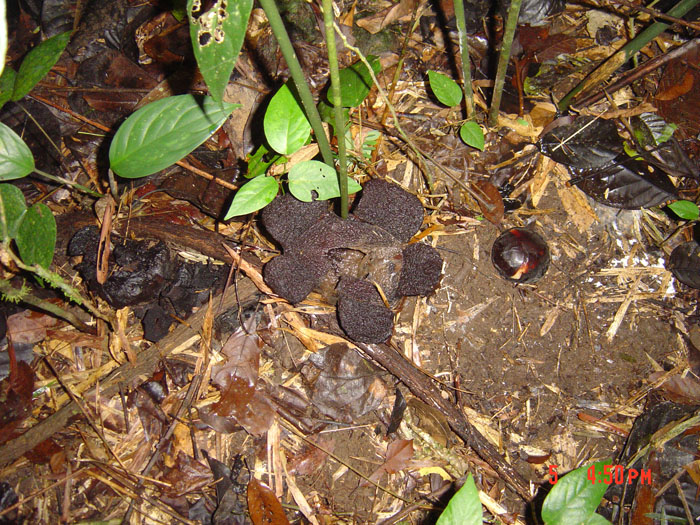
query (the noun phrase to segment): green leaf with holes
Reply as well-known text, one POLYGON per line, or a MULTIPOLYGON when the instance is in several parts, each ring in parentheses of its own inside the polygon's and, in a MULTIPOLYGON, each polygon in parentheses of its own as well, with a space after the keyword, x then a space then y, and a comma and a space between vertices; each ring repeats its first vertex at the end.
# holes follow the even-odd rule
MULTIPOLYGON (((309 202, 313 200, 326 200, 340 196, 340 192, 338 176, 334 169, 322 162, 311 160, 299 163, 293 166, 288 173, 289 187, 290 193, 300 201, 309 202)), ((348 176, 348 194, 352 194, 361 190, 361 185, 348 176)))
POLYGON ((221 126, 238 104, 224 103, 220 104, 210 97, 196 97, 192 95, 180 95, 159 100, 146 105, 135 112, 120 126, 111 143, 109 153, 110 167, 118 175, 125 178, 137 178, 146 176, 161 170, 175 163, 187 155, 206 140, 221 126))
POLYGON ((27 210, 20 222, 15 239, 21 259, 28 265, 37 264, 45 268, 49 267, 53 258, 56 243, 57 229, 55 220, 49 208, 44 203, 37 203, 27 210))
MULTIPOLYGON (((372 78, 368 69, 363 62, 359 61, 343 69, 339 73, 339 77, 341 90, 341 94, 340 98, 342 107, 355 107, 360 105, 368 95, 373 83, 372 78)), ((376 76, 381 70, 381 66, 378 56, 368 55, 366 58, 376 76)), ((328 99, 333 105, 337 104, 330 89, 328 95, 328 99)))
POLYGON ((27 210, 25 199, 20 189, 11 184, 0 184, 0 241, 5 242, 15 238, 22 218, 27 210))
POLYGON ((254 178, 241 187, 236 193, 229 209, 225 215, 224 221, 236 216, 245 215, 261 209, 269 204, 274 199, 278 192, 279 186, 277 181, 274 177, 264 176, 259 176, 254 178))
POLYGON ((428 73, 429 82, 431 89, 438 100, 443 104, 450 107, 456 106, 461 102, 463 94, 461 89, 458 84, 447 75, 431 70, 428 73))
POLYGON ((476 122, 470 121, 462 125, 459 132, 460 136, 465 143, 470 146, 483 151, 485 143, 484 134, 482 129, 476 122))
POLYGON ((263 124, 266 139, 272 148, 277 152, 283 155, 291 155, 302 147, 310 137, 311 127, 299 103, 287 85, 283 85, 272 98, 265 113, 263 124))
POLYGON ((16 179, 24 177, 33 171, 35 167, 34 160, 31 152, 25 142, 10 128, 4 124, 0 123, 0 181, 4 181, 16 179))
MULTIPOLYGON (((187 11, 190 23, 190 35, 196 60, 203 77, 212 97, 217 101, 222 101, 224 93, 243 43, 249 18, 253 4, 253 0, 215 0, 208 11, 193 11, 194 0, 187 0, 187 11)), ((200 6, 204 2, 198 1, 200 6)))
POLYGON ((23 60, 17 73, 11 100, 15 101, 19 100, 29 93, 32 89, 51 69, 55 65, 63 51, 67 45, 71 35, 70 31, 54 36, 44 41, 29 51, 23 60))

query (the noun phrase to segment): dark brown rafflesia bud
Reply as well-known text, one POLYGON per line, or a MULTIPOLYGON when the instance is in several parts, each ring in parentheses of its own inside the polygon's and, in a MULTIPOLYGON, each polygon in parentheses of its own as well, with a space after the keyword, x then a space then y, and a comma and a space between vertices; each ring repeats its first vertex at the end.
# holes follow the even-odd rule
POLYGON ((494 242, 491 253, 491 261, 500 274, 505 279, 519 283, 534 283, 544 275, 548 268, 550 260, 548 245, 541 236, 524 228, 512 228, 501 234, 494 242))

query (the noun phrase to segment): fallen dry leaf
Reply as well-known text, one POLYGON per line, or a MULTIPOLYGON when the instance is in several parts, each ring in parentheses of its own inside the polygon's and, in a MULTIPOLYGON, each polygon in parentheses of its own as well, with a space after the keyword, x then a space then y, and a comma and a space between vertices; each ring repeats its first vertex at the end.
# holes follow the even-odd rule
POLYGON ((285 525, 289 523, 282 506, 271 489, 262 484, 256 478, 251 478, 247 490, 249 514, 254 525, 285 525))
POLYGON ((393 474, 398 472, 408 466, 410 461, 413 456, 413 440, 396 440, 389 444, 387 448, 386 459, 382 465, 369 476, 370 481, 378 482, 384 473, 393 474))

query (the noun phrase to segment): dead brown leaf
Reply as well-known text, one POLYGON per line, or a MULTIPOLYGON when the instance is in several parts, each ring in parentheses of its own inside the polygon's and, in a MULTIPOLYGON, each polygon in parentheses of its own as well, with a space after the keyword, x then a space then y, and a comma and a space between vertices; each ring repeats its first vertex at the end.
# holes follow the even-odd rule
POLYGON ((254 525, 287 525, 289 522, 279 501, 275 496, 274 492, 254 478, 251 478, 247 488, 248 507, 251 520, 254 525))
POLYGON ((692 89, 694 82, 694 74, 690 71, 686 71, 680 83, 674 85, 664 91, 657 93, 654 98, 661 101, 668 101, 676 99, 688 93, 692 89))
POLYGON ((417 0, 401 0, 400 2, 377 13, 371 16, 361 19, 356 22, 358 26, 372 34, 375 34, 382 30, 383 28, 400 19, 411 15, 415 7, 417 0))
POLYGON ((163 476, 163 480, 171 485, 167 490, 168 494, 173 497, 181 496, 202 488, 209 484, 213 479, 212 472, 209 467, 195 460, 188 455, 180 451, 177 456, 174 466, 163 476))
POLYGON ((396 440, 389 444, 387 448, 386 459, 382 465, 369 476, 370 481, 378 482, 384 473, 393 474, 398 472, 408 466, 413 455, 413 440, 396 440))
POLYGON ((484 217, 490 222, 496 225, 500 223, 504 215, 504 204, 502 198, 496 186, 489 182, 484 180, 480 180, 472 183, 472 186, 478 194, 485 202, 479 201, 479 206, 484 217))

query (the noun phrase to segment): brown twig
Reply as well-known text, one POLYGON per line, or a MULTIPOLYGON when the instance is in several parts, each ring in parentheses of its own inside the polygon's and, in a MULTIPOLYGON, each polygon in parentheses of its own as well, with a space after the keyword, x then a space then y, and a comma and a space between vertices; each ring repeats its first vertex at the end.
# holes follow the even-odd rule
POLYGON ((610 0, 610 4, 622 5, 638 12, 643 12, 649 14, 656 19, 660 19, 684 26, 697 31, 700 31, 700 23, 686 21, 686 20, 665 14, 657 10, 623 0, 610 0))
POLYGON ((524 499, 528 502, 532 497, 529 487, 529 483, 509 465, 497 450, 466 418, 463 412, 455 405, 442 397, 441 392, 427 376, 416 368, 399 353, 385 344, 371 345, 358 343, 358 347, 369 357, 379 364, 404 383, 411 391, 415 395, 427 404, 441 411, 447 418, 449 424, 453 431, 485 461, 489 464, 510 487, 524 499))
POLYGON ((695 50, 700 47, 700 38, 695 38, 670 51, 655 57, 647 61, 635 69, 625 74, 619 79, 611 84, 576 103, 579 108, 588 106, 595 103, 604 98, 607 94, 611 94, 625 87, 635 81, 647 75, 652 71, 685 54, 695 50))

